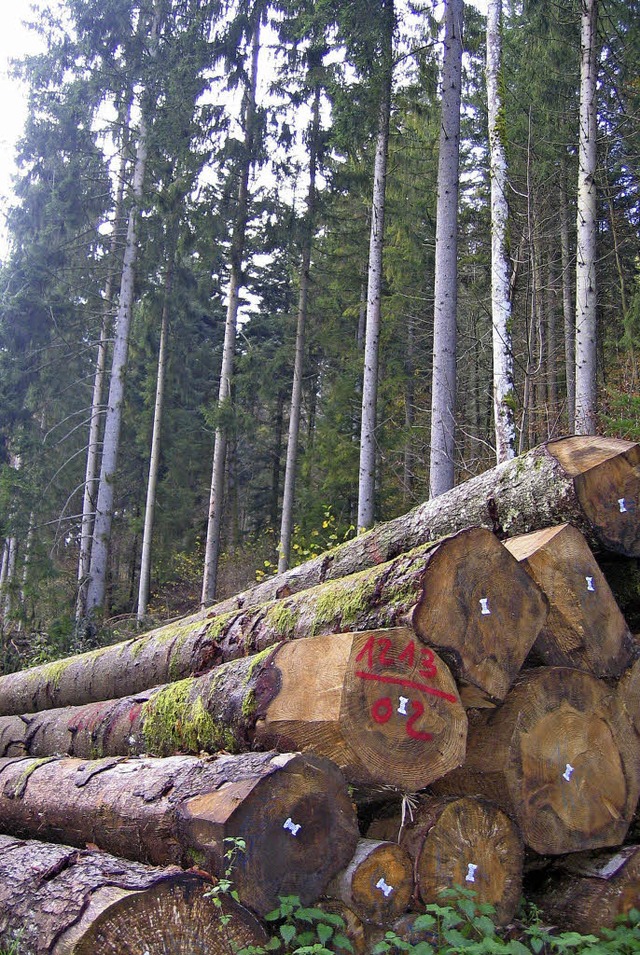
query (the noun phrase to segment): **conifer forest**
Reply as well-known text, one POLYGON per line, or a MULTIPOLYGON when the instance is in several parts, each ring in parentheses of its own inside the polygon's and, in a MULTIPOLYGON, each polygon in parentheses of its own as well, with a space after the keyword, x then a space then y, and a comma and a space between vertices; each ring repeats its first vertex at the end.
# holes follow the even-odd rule
POLYGON ((98 646, 230 596, 556 436, 595 434, 640 441, 640 0, 424 0, 41 0, 30 14, 43 50, 13 63, 29 97, 0 272, 0 672, 6 673, 98 646))

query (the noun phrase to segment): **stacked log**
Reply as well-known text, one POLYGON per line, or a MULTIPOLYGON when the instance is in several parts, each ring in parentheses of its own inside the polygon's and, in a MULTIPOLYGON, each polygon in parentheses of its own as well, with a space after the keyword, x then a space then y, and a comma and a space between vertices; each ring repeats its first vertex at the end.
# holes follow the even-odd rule
POLYGON ((549 600, 550 610, 547 620, 534 645, 534 655, 545 665, 573 667, 585 670, 600 678, 618 678, 630 664, 635 647, 630 631, 608 584, 582 534, 570 525, 565 524, 511 539, 504 544, 538 584, 549 600))
POLYGON ((414 885, 412 862, 407 852, 396 844, 385 840, 361 839, 358 843, 353 858, 344 870, 332 880, 327 889, 327 894, 340 900, 365 923, 389 925, 405 912, 413 895, 414 885))
POLYGON ((552 923, 582 934, 598 933, 603 928, 613 928, 617 919, 640 905, 640 845, 630 845, 613 851, 594 853, 577 853, 559 860, 552 871, 546 875, 544 887, 531 895, 532 899, 540 904, 546 918, 552 923))
POLYGON ((128 950, 158 955, 170 951, 176 955, 190 955, 197 951, 206 951, 216 955, 233 955, 240 948, 267 942, 266 933, 255 917, 229 897, 221 898, 220 909, 206 893, 212 887, 202 874, 184 871, 178 867, 154 868, 118 858, 103 852, 83 850, 31 840, 25 841, 0 835, 0 945, 8 949, 18 940, 21 951, 39 955, 106 955, 123 950, 121 939, 125 923, 128 950), (223 912, 226 924, 221 932, 220 913, 223 912))
POLYGON ((325 634, 391 627, 411 621, 419 639, 441 652, 459 680, 491 698, 502 699, 546 620, 547 602, 530 576, 487 529, 470 528, 444 540, 417 549, 387 563, 283 599, 215 618, 194 628, 189 622, 114 646, 0 677, 0 715, 31 713, 43 709, 111 699, 137 693, 157 685, 211 669, 213 665, 269 648, 282 641, 325 634), (501 652, 494 649, 499 642, 505 647, 501 652))
POLYGON ((472 526, 486 527, 502 539, 568 522, 581 531, 594 551, 604 550, 629 557, 640 557, 640 534, 637 519, 640 496, 640 447, 637 443, 597 436, 572 436, 553 440, 464 482, 450 491, 417 506, 407 514, 377 526, 366 533, 298 566, 267 580, 208 609, 207 613, 217 615, 292 594, 386 561, 413 548, 472 526))
POLYGON ((499 708, 477 712, 470 724, 465 765, 433 785, 438 794, 473 795, 491 800, 517 820, 526 845, 541 855, 555 855, 622 844, 631 823, 640 796, 640 741, 618 698, 605 683, 584 672, 567 668, 543 668, 524 672, 499 708))
POLYGON ((197 866, 218 877, 225 872, 225 839, 245 841, 232 876, 245 903, 262 916, 284 895, 298 895, 306 904, 329 892, 325 906, 349 913, 356 949, 397 920, 405 908, 419 912, 447 886, 466 885, 495 906, 497 922, 509 922, 521 893, 524 846, 546 872, 542 910, 562 912, 566 864, 586 851, 615 850, 614 857, 580 875, 585 899, 610 899, 625 912, 638 896, 636 853, 622 848, 640 796, 640 663, 636 644, 590 548, 609 548, 621 555, 640 556, 640 536, 634 514, 640 488, 640 446, 606 439, 569 438, 543 446, 286 575, 193 617, 122 644, 0 679, 0 827, 17 840, 35 835, 83 848, 88 842, 139 864, 197 866), (384 800, 402 796, 401 818, 375 819, 384 800), (364 839, 359 838, 353 798, 360 802, 361 819, 375 817, 364 839))
POLYGON ((427 904, 439 902, 441 890, 457 885, 472 889, 479 903, 488 903, 494 906, 497 924, 506 924, 514 917, 522 892, 524 850, 520 832, 511 818, 494 804, 471 797, 447 798, 424 796, 405 821, 399 814, 377 818, 367 830, 371 838, 396 839, 412 858, 417 895, 416 902, 427 904))
POLYGON ((182 756, 164 758, 82 760, 66 758, 0 760, 0 817, 4 832, 23 838, 35 836, 80 847, 90 843, 113 854, 151 864, 197 866, 219 877, 225 873, 225 839, 242 838, 247 850, 238 854, 234 877, 240 897, 261 916, 275 908, 281 895, 298 895, 305 904, 318 898, 331 878, 351 860, 358 837, 355 813, 343 778, 333 764, 317 756, 267 753, 204 759, 182 756))
POLYGON ((467 718, 453 677, 435 652, 421 644, 412 630, 403 628, 310 638, 277 646, 272 652, 229 662, 204 675, 124 699, 0 719, 0 754, 42 757, 63 753, 82 758, 134 755, 214 752, 220 748, 238 753, 252 748, 312 751, 337 763, 351 784, 389 786, 418 790, 462 763, 465 753, 467 718))

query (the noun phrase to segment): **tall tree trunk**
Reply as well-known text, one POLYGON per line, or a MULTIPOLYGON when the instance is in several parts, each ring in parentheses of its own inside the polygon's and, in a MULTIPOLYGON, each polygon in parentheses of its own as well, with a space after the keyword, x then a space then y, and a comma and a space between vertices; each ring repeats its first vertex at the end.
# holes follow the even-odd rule
POLYGON ((415 338, 414 315, 409 315, 407 322, 407 349, 405 361, 406 384, 405 389, 405 423, 406 435, 404 444, 402 496, 403 504, 408 505, 412 499, 414 483, 414 473, 413 428, 415 417, 415 383, 414 379, 415 365, 415 338))
POLYGON ((381 311, 382 265, 384 236, 385 204, 393 67, 394 0, 386 0, 384 8, 386 14, 381 91, 378 116, 377 142, 375 158, 367 288, 367 303, 360 445, 357 526, 358 532, 371 527, 374 519, 376 460, 376 440, 375 436, 378 382, 378 359, 381 311))
POLYGON ((169 307, 175 251, 175 238, 171 235, 170 240, 169 259, 166 272, 157 369, 156 391, 146 500, 139 581, 137 613, 138 624, 142 623, 147 611, 151 568, 151 549, 160 459, 160 442, 163 412, 167 357, 167 343, 169 327, 169 307))
POLYGON ((492 285, 493 371, 493 392, 494 418, 497 464, 515 456, 514 383, 514 374, 511 329, 511 307, 509 281, 509 260, 507 248, 508 207, 506 194, 507 184, 507 167, 504 138, 505 115, 500 88, 502 64, 502 43, 501 32, 502 0, 489 0, 487 26, 487 69, 486 73, 489 123, 491 190, 492 256, 491 278, 492 285))
POLYGON ((302 400, 302 384, 304 365, 305 339, 308 305, 308 297, 316 199, 316 181, 320 126, 320 85, 315 86, 311 134, 309 146, 309 183, 304 240, 299 278, 299 294, 294 366, 283 496, 279 550, 278 573, 285 571, 289 566, 293 516, 299 432, 302 400))
POLYGON ((575 372, 575 317, 570 276, 571 272, 571 265, 568 200, 566 185, 566 168, 564 162, 561 174, 560 242, 561 246, 563 318, 564 334, 564 347, 567 415, 568 433, 573 433, 575 426, 575 389, 576 385, 575 372))
MULTIPOLYGON (((135 269, 137 256, 137 223, 143 192, 148 146, 147 118, 142 107, 133 176, 132 205, 129 214, 120 289, 103 443, 103 449, 96 507, 87 596, 87 614, 90 616, 104 607, 111 533, 114 505, 114 485, 116 473, 122 420, 130 328, 134 294, 135 269)), ((150 31, 149 43, 151 55, 155 56, 157 49, 157 37, 160 24, 160 12, 156 6, 150 31)))
POLYGON ((555 263, 555 255, 552 242, 546 241, 546 259, 547 271, 545 312, 547 349, 546 356, 547 394, 548 414, 549 422, 547 432, 549 437, 558 433, 559 429, 558 387, 557 364, 557 336, 556 303, 557 285, 555 263))
POLYGON ((578 434, 596 434, 596 379, 597 339, 596 318, 597 301, 596 292, 596 247, 597 225, 596 190, 597 134, 597 0, 582 0, 581 57, 577 242, 576 321, 576 404, 575 427, 578 434))
POLYGON ((442 115, 439 151, 434 304, 434 330, 431 421, 430 496, 434 497, 454 487, 454 461, 456 385, 457 250, 461 82, 462 72, 462 37, 464 6, 463 0, 445 0, 445 30, 442 87, 442 115))
MULTIPOLYGON (((218 410, 222 412, 231 401, 231 391, 240 290, 243 272, 242 267, 248 216, 248 195, 249 175, 253 159, 256 121, 256 93, 260 44, 260 14, 255 23, 252 44, 252 58, 250 78, 245 100, 244 113, 245 134, 243 155, 240 166, 236 213, 230 255, 230 273, 225 331, 218 397, 218 410)), ((224 422, 217 425, 215 433, 201 602, 203 607, 214 601, 216 592, 222 521, 227 440, 227 429, 224 422)))
POLYGON ((113 290, 115 275, 115 262, 120 239, 119 234, 122 220, 129 134, 130 102, 128 102, 121 117, 123 126, 120 161, 115 206, 114 224, 110 242, 109 265, 104 292, 104 305, 94 375, 83 499, 78 567, 78 588, 76 606, 76 621, 81 621, 85 617, 96 501, 96 485, 100 460, 100 428, 103 411, 102 405, 107 356, 109 329, 111 323, 113 290))

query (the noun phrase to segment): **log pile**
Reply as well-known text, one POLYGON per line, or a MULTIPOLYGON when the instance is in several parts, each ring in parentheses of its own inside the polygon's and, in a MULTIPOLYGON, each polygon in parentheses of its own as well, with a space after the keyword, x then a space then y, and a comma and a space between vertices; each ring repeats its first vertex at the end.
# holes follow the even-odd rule
POLYGON ((640 557, 640 446, 610 439, 569 438, 550 442, 323 556, 202 613, 115 646, 0 678, 0 832, 0 941, 22 925, 33 891, 44 891, 38 865, 68 874, 70 898, 86 883, 92 902, 77 916, 73 901, 50 910, 29 950, 55 953, 98 950, 119 917, 136 919, 165 904, 189 925, 202 879, 225 877, 226 839, 244 840, 232 874, 242 902, 260 917, 292 893, 343 915, 356 951, 364 952, 376 933, 436 900, 441 889, 464 884, 494 906, 498 923, 511 921, 524 885, 544 913, 563 927, 595 932, 635 905, 640 907, 640 860, 635 846, 624 846, 640 797, 640 653, 607 579, 601 551, 615 552, 617 564, 640 557), (2 896, 2 866, 22 865, 20 853, 31 853, 33 875, 11 900, 2 896), (96 857, 121 870, 121 882, 102 875, 96 857))

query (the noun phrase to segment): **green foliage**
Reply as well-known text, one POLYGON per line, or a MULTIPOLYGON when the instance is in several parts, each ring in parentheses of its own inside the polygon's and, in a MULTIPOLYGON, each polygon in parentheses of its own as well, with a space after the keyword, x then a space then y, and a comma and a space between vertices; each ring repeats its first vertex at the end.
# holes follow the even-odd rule
POLYGON ((425 940, 410 942, 391 931, 373 948, 373 955, 383 955, 406 952, 410 955, 458 955, 463 952, 467 955, 550 955, 554 953, 579 953, 583 955, 604 955, 608 953, 627 955, 640 952, 640 912, 633 909, 627 920, 620 920, 614 929, 603 929, 599 936, 585 935, 575 932, 551 932, 537 921, 523 927, 519 938, 504 938, 494 923, 495 908, 487 903, 477 903, 473 891, 458 886, 441 891, 442 904, 427 904, 425 914, 418 916, 413 925, 413 933, 424 933, 425 940))
POLYGON ((284 955, 342 955, 353 951, 352 944, 344 933, 345 924, 341 917, 316 907, 303 906, 297 896, 280 897, 278 907, 264 917, 274 931, 270 939, 264 946, 250 946, 239 951, 238 955, 265 955, 270 952, 278 952, 284 955))

